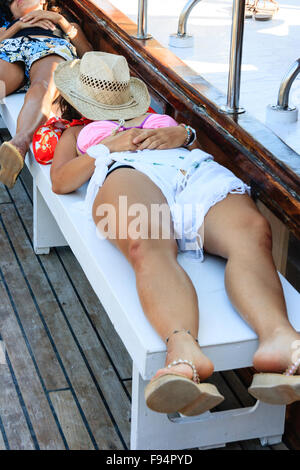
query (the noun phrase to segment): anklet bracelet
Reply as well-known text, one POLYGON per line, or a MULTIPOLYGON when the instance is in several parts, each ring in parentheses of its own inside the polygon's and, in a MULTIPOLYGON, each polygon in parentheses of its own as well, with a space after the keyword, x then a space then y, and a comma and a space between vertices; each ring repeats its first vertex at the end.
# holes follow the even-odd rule
POLYGON ((191 361, 180 359, 176 360, 175 360, 166 367, 169 368, 170 368, 180 364, 188 365, 192 368, 193 372, 193 379, 191 380, 197 384, 201 383, 200 382, 200 379, 198 374, 194 365, 191 361))
POLYGON ((291 376, 295 374, 297 370, 300 365, 300 357, 298 360, 289 366, 286 370, 283 375, 291 376))
POLYGON ((185 332, 191 336, 192 336, 194 340, 198 343, 198 339, 193 336, 190 331, 191 330, 187 330, 183 329, 181 330, 174 330, 165 340, 166 343, 168 343, 170 336, 172 336, 174 334, 181 332, 185 332))

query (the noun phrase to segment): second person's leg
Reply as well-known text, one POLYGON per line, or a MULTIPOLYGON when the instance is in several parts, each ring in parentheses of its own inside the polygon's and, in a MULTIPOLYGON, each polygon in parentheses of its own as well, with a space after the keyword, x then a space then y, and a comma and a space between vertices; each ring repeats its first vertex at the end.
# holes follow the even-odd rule
POLYGON ((53 102, 57 94, 57 90, 54 81, 54 72, 58 64, 64 61, 64 59, 54 54, 43 58, 33 63, 30 72, 30 87, 25 96, 24 103, 18 117, 17 124, 16 134, 11 141, 20 151, 24 158, 31 142, 35 130, 47 120, 50 116, 53 102))
POLYGON ((57 90, 54 83, 53 73, 59 63, 65 59, 53 54, 36 61, 31 67, 30 74, 31 85, 25 96, 24 103, 19 114, 15 136, 9 141, 4 143, 0 148, 0 162, 1 168, 0 177, 0 181, 10 188, 14 185, 17 178, 24 165, 24 159, 30 145, 35 130, 49 118, 51 112, 52 104, 57 94, 57 90))

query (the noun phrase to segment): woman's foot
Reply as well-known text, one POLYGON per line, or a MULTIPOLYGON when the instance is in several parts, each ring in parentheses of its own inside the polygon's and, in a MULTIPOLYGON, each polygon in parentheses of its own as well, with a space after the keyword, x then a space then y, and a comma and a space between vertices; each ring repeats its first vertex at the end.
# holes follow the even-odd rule
MULTIPOLYGON (((258 349, 253 358, 253 364, 256 370, 260 372, 269 372, 282 373, 293 363, 300 357, 300 335, 291 327, 285 326, 276 330, 265 339, 261 341, 258 349)), ((300 370, 298 370, 297 374, 300 374, 300 370)))
POLYGON ((171 363, 179 359, 184 359, 193 363, 195 367, 200 380, 204 380, 210 376, 211 376, 214 370, 214 365, 202 352, 198 344, 191 335, 183 331, 178 333, 177 333, 170 336, 168 343, 167 353, 165 367, 158 370, 152 380, 167 373, 170 374, 170 373, 182 375, 189 379, 193 379, 193 371, 190 365, 180 364, 167 368, 171 363))
POLYGON ((259 348, 254 356, 253 364, 256 369, 262 373, 254 375, 249 391, 254 397, 266 403, 282 405, 283 404, 289 404, 300 400, 300 335, 290 327, 282 327, 271 334, 268 338, 261 342, 259 348))
POLYGON ((154 411, 164 413, 170 413, 179 412, 184 415, 191 416, 200 414, 216 406, 225 399, 218 391, 214 385, 198 383, 198 379, 204 379, 210 376, 213 372, 214 368, 212 363, 202 352, 192 336, 184 332, 180 332, 170 337, 168 344, 168 351, 166 361, 166 367, 159 369, 145 389, 145 398, 148 407, 154 411), (181 361, 189 361, 193 366, 183 363, 181 361), (170 365, 174 362, 180 362, 176 365, 170 365))

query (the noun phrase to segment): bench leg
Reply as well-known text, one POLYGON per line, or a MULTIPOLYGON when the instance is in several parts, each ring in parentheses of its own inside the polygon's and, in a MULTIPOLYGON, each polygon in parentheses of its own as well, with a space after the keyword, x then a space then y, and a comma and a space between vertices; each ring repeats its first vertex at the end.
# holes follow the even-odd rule
POLYGON ((35 253, 39 255, 44 254, 49 254, 50 247, 64 246, 68 245, 59 228, 55 220, 36 185, 33 183, 33 241, 35 253))
POLYGON ((208 412, 195 417, 184 417, 178 414, 168 415, 153 412, 147 408, 144 398, 144 389, 148 382, 144 381, 134 366, 133 367, 132 402, 131 435, 131 450, 159 450, 164 449, 169 450, 199 448, 204 449, 222 447, 227 443, 250 439, 259 438, 264 446, 279 443, 284 430, 285 414, 285 406, 268 405, 257 401, 253 407, 215 412, 208 412))

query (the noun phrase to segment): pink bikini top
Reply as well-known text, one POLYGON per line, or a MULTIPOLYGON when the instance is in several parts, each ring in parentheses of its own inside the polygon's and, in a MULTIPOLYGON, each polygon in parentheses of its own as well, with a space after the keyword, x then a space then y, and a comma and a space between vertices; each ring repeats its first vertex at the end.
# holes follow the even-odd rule
MULTIPOLYGON (((117 128, 120 125, 116 122, 112 121, 104 121, 95 121, 85 126, 80 132, 78 136, 77 143, 77 147, 80 153, 85 154, 88 148, 101 142, 105 138, 111 135, 113 130, 117 128)), ((119 130, 122 131, 134 128, 143 129, 152 129, 166 127, 171 127, 179 125, 174 119, 167 115, 153 114, 149 114, 139 126, 125 127, 120 127, 119 130)))

